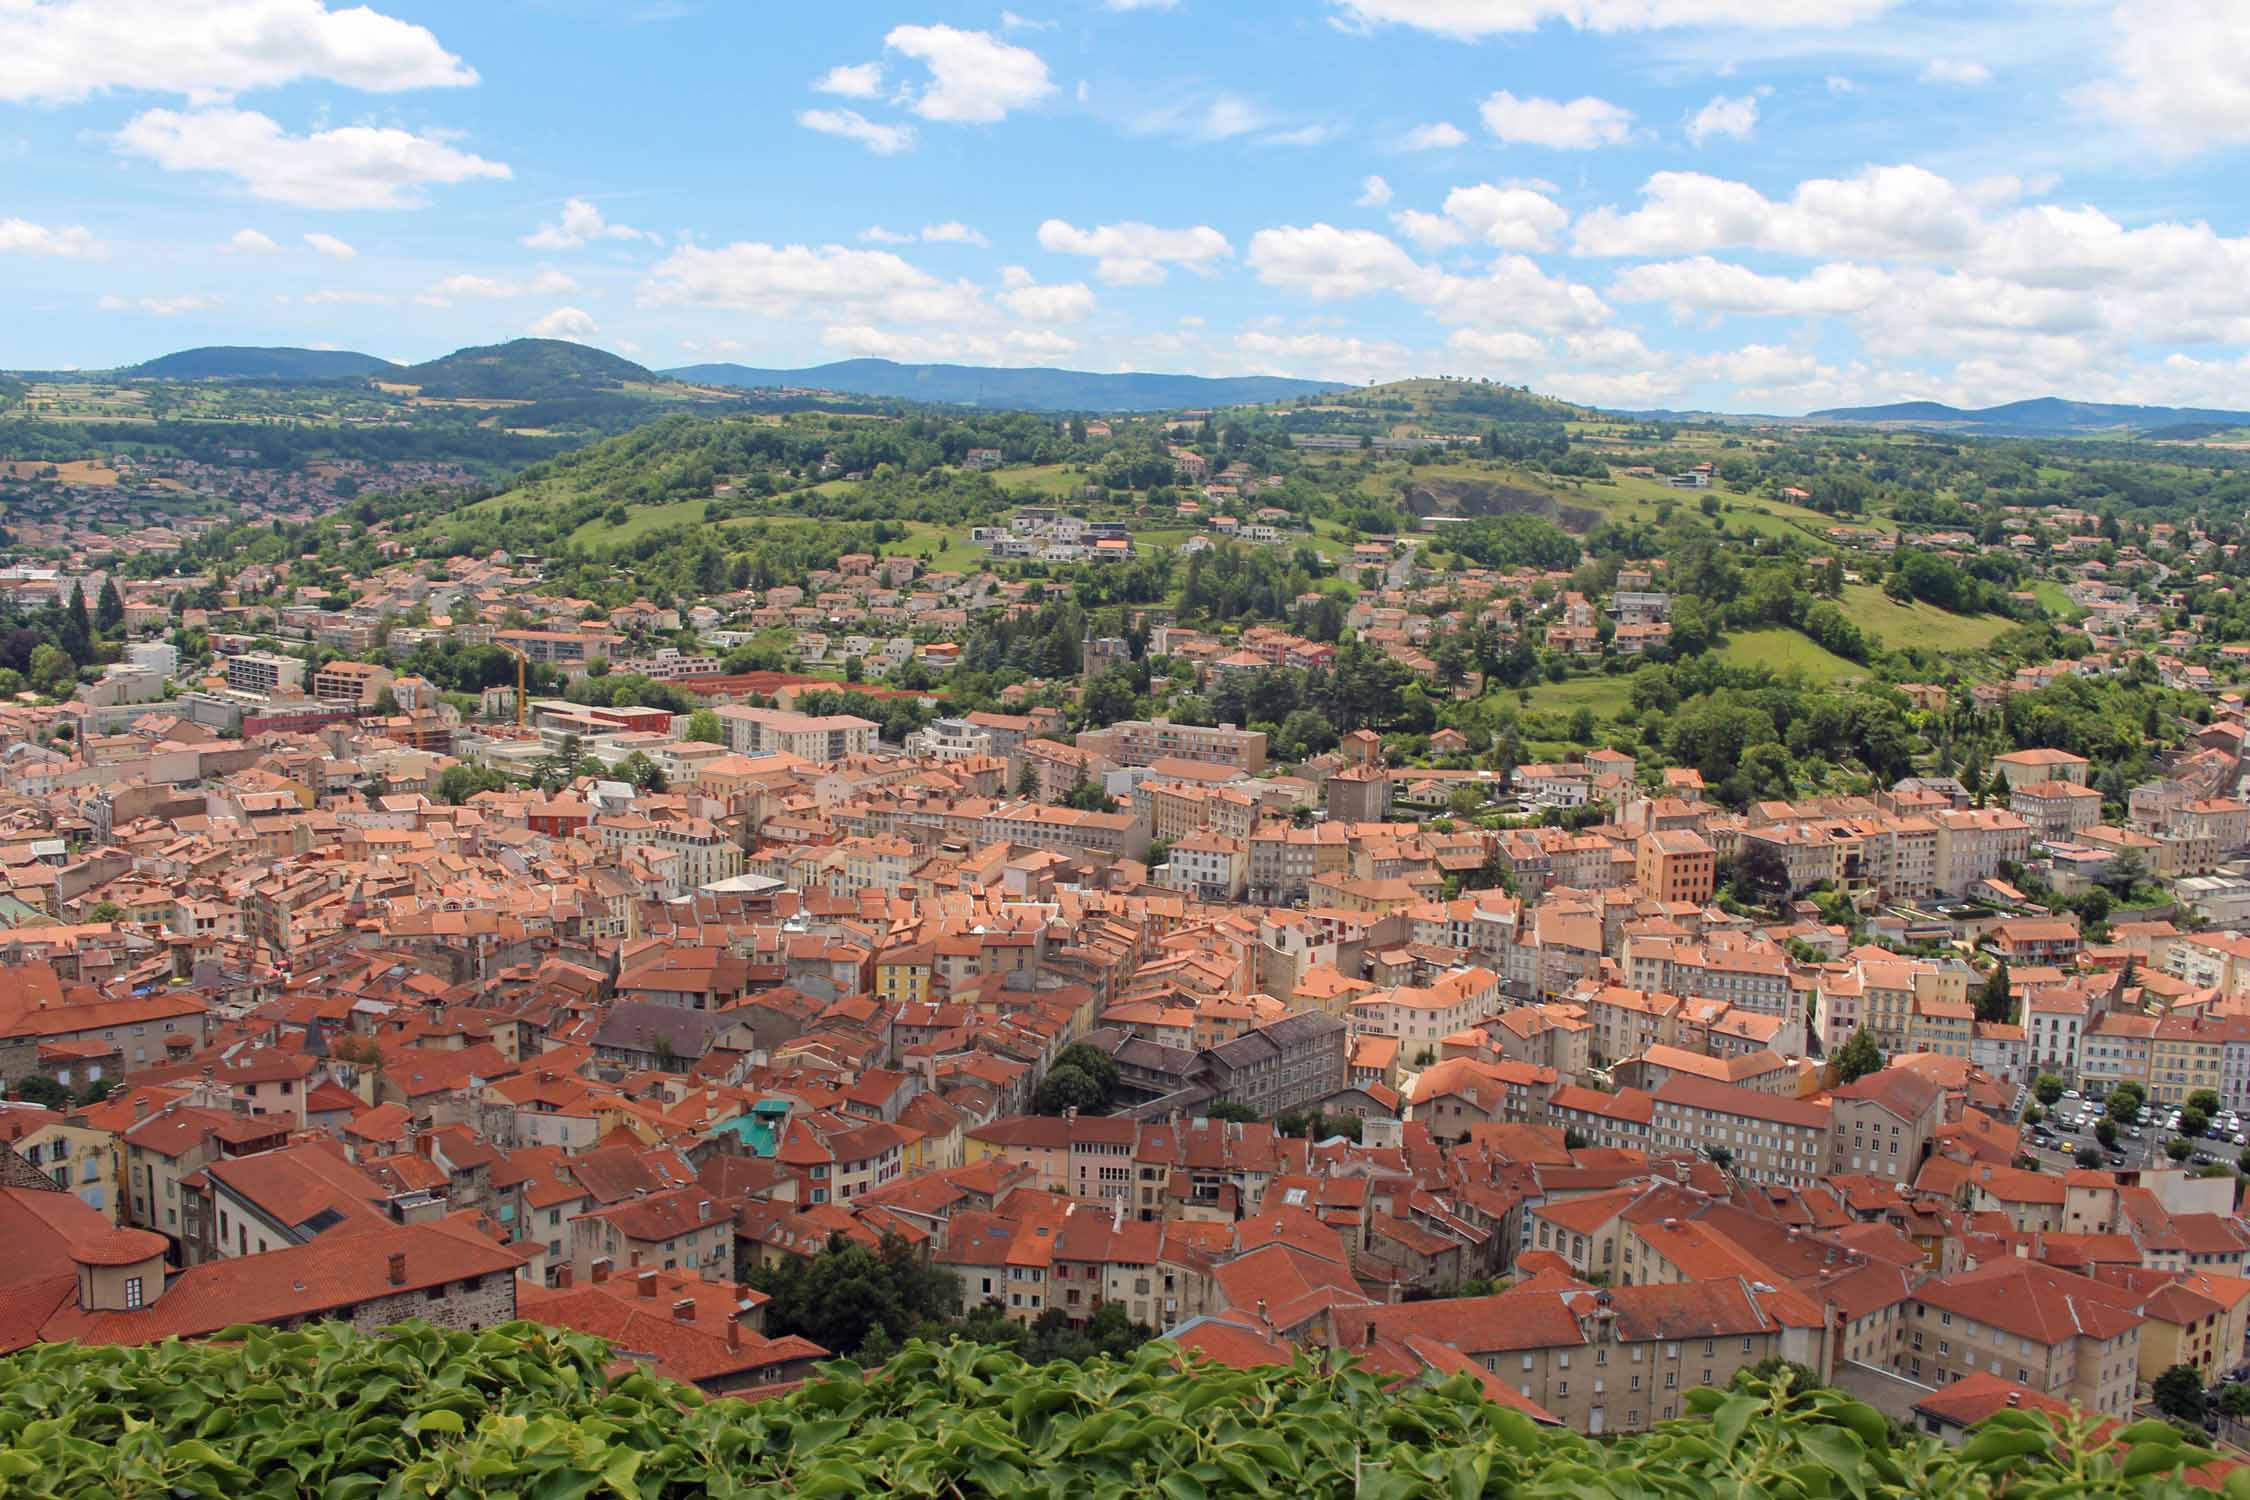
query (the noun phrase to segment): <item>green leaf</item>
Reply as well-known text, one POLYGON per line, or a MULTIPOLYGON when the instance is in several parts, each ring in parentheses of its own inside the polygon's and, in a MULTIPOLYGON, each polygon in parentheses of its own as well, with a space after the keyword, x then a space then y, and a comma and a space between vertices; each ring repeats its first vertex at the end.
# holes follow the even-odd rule
POLYGON ((1713 1439, 1720 1454, 1731 1454, 1750 1420, 1764 1408, 1765 1403, 1753 1396, 1739 1394, 1725 1397, 1713 1419, 1713 1439))

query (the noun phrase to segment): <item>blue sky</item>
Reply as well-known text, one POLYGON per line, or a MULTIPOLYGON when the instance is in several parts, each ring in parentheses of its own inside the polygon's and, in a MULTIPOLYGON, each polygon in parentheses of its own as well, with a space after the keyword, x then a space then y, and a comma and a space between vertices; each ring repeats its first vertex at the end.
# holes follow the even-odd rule
POLYGON ((1601 404, 1783 411, 1914 396, 1984 403, 2035 395, 2250 407, 2250 3, 2191 0, 1015 0, 1017 7, 782 0, 370 0, 0 0, 0 366, 107 366, 202 342, 333 345, 409 360, 531 332, 583 339, 660 367, 711 359, 789 367, 853 356, 1368 379, 1440 373, 1491 377, 1601 404))

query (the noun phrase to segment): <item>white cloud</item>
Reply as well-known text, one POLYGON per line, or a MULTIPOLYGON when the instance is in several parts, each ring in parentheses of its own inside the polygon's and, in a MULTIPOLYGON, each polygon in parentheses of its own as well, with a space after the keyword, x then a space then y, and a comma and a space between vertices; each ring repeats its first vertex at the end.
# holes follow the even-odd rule
POLYGON ((1442 251, 1465 243, 1468 237, 1466 230, 1456 221, 1444 215, 1417 210, 1405 210, 1393 215, 1393 221, 1400 232, 1426 252, 1442 251))
POLYGON ((1393 191, 1385 179, 1378 175, 1371 175, 1363 179, 1361 196, 1356 200, 1356 207, 1380 207, 1389 203, 1393 196, 1393 191))
POLYGON ((1504 185, 1482 184, 1456 188, 1449 193, 1444 205, 1445 215, 1485 243, 1503 249, 1542 251, 1555 248, 1569 222, 1569 213, 1544 193, 1520 184, 1504 185))
POLYGON ((113 89, 174 93, 199 101, 311 79, 377 92, 474 84, 477 73, 441 46, 430 31, 360 5, 333 10, 317 0, 7 0, 0 4, 0 99, 50 104, 75 102, 113 89))
POLYGON ((1246 257, 1263 283, 1324 301, 1355 297, 1384 291, 1416 295, 1434 276, 1387 236, 1373 231, 1342 229, 1327 224, 1265 228, 1253 236, 1246 257))
POLYGON ((1842 95, 1862 92, 1862 86, 1850 77, 1831 73, 1824 78, 1826 90, 1833 95, 1842 95))
POLYGON ((1814 179, 1801 183, 1788 202, 1771 201, 1749 185, 1688 171, 1655 173, 1643 188, 1643 206, 1628 213, 1605 207, 1580 216, 1574 237, 1577 253, 1610 256, 1661 256, 1737 246, 1811 257, 1847 256, 1876 257, 1956 252, 1975 240, 1985 199, 2004 190, 2004 184, 1965 188, 1917 166, 1870 166, 1852 179, 1814 179))
POLYGON ((1045 63, 1034 51, 1001 41, 987 32, 962 30, 944 25, 894 27, 885 37, 885 47, 926 64, 932 77, 928 85, 910 99, 913 111, 926 119, 948 123, 989 123, 1003 120, 1011 111, 1033 106, 1056 92, 1045 63))
POLYGON ((1215 272, 1215 262, 1230 258, 1233 252, 1227 237, 1208 225, 1182 229, 1164 229, 1133 221, 1082 229, 1056 218, 1042 223, 1037 235, 1041 246, 1051 252, 1097 258, 1096 278, 1113 285, 1150 285, 1164 281, 1167 267, 1176 265, 1203 275, 1215 272))
POLYGON ((842 355, 912 361, 995 363, 1005 358, 1053 358, 1073 352, 1078 346, 1075 341, 1051 329, 1015 329, 998 338, 960 333, 930 335, 863 323, 838 323, 823 328, 820 337, 824 346, 842 355))
POLYGON ((1466 144, 1469 138, 1464 131, 1449 122, 1440 121, 1414 127, 1403 136, 1400 143, 1403 149, 1418 151, 1456 148, 1466 144))
POLYGON ((278 253, 280 246, 268 236, 253 228, 244 228, 236 232, 221 248, 227 252, 265 254, 278 253))
POLYGON ((1880 269, 1840 262, 1820 266, 1803 279, 1762 274, 1745 267, 1700 255, 1689 260, 1649 263, 1627 269, 1610 285, 1611 296, 1626 302, 1664 301, 1678 311, 1770 315, 1857 313, 1870 307, 1889 289, 1890 277, 1880 269))
POLYGON ((1097 300, 1094 291, 1083 282, 1039 284, 1029 279, 1029 273, 1020 267, 1011 267, 1006 278, 1008 289, 999 294, 997 300, 1018 318, 1037 323, 1066 323, 1082 321, 1094 312, 1097 300))
POLYGON ((1060 23, 1050 19, 1038 19, 1024 16, 1010 10, 1003 10, 1001 14, 1001 24, 1004 30, 1015 31, 1021 30, 1048 31, 1056 29, 1060 23))
POLYGON ((1688 122, 1687 136, 1698 147, 1719 136, 1746 141, 1754 132, 1758 117, 1758 103, 1755 96, 1728 97, 1717 96, 1699 110, 1688 122))
POLYGON ((1236 356, 1250 369, 1261 373, 1358 382, 1401 377, 1411 372, 1414 353, 1401 343, 1321 333, 1277 334, 1253 330, 1237 336, 1232 342, 1236 356))
POLYGON ((1070 354, 1079 347, 1077 341, 1052 329, 1013 329, 1003 336, 1003 344, 1012 351, 1026 356, 1048 358, 1070 354))
POLYGON ((719 337, 703 339, 684 338, 679 341, 679 347, 686 352, 700 354, 726 353, 731 354, 746 352, 748 346, 733 338, 719 337))
POLYGON ((1460 328, 1448 337, 1449 348, 1504 366, 1518 366, 1543 363, 1547 356, 1547 347, 1541 339, 1527 334, 1507 331, 1493 332, 1460 328))
POLYGON ((816 91, 859 99, 876 99, 882 95, 883 64, 879 61, 855 65, 837 65, 810 85, 816 91))
POLYGON ((0 218, 0 253, 9 253, 80 259, 100 258, 106 255, 106 248, 82 225, 53 228, 18 218, 0 218))
POLYGON ((960 323, 990 312, 973 286, 942 282, 891 252, 836 246, 776 245, 760 242, 740 242, 719 248, 681 247, 657 265, 642 292, 647 303, 715 306, 774 318, 850 309, 865 318, 891 322, 960 323))
POLYGON ((520 241, 528 247, 540 249, 573 249, 599 239, 655 242, 660 238, 654 233, 607 221, 600 208, 589 200, 573 197, 565 200, 558 222, 543 225, 520 241))
POLYGON ((2124 125, 2168 152, 2183 154, 2250 141, 2250 10, 2234 0, 2125 0, 2112 11, 2111 76, 2079 91, 2074 98, 2098 115, 2124 125))
POLYGON ((303 235, 304 242, 317 253, 326 257, 342 260, 355 259, 358 253, 355 247, 335 236, 318 232, 309 232, 303 235))
POLYGON ((97 307, 103 311, 138 311, 159 317, 170 317, 185 313, 199 311, 218 305, 218 299, 194 294, 165 298, 147 297, 127 298, 106 294, 97 301, 97 307))
POLYGON ((1178 0, 1103 0, 1104 8, 1116 12, 1129 12, 1145 10, 1170 10, 1176 7, 1178 0))
POLYGON ((918 237, 910 232, 895 232, 877 224, 861 232, 859 238, 862 242, 889 245, 899 245, 915 243, 918 237))
POLYGON ((805 128, 859 142, 878 155, 896 154, 911 147, 916 139, 913 126, 881 124, 868 119, 856 111, 847 109, 799 111, 796 121, 805 128))
POLYGON ((219 172, 233 175, 254 198, 314 209, 379 210, 415 208, 426 201, 425 187, 511 177, 508 165, 469 154, 432 137, 390 127, 345 126, 293 137, 267 115, 225 107, 184 112, 150 109, 128 121, 114 138, 119 149, 173 171, 219 172))
POLYGON ((381 305, 388 304, 392 299, 386 294, 367 290, 330 288, 318 290, 300 297, 299 301, 306 305, 381 305))
POLYGON ((1633 112, 1589 95, 1568 102, 1531 97, 1519 97, 1504 89, 1491 95, 1479 108, 1488 131, 1502 142, 1560 149, 1581 150, 1622 143, 1629 137, 1633 112))
POLYGON ((525 331, 534 337, 582 341, 589 339, 599 332, 598 324, 590 314, 574 306, 563 306, 554 309, 531 323, 525 331))
POLYGON ((920 240, 929 243, 944 243, 965 244, 988 249, 991 242, 984 234, 958 221, 949 222, 924 226, 920 233, 920 240))
POLYGON ((550 296, 577 290, 577 283, 567 274, 550 269, 540 271, 527 278, 519 279, 498 278, 467 273, 457 274, 441 280, 415 299, 424 305, 446 307, 455 299, 504 299, 531 296, 550 296))
POLYGON ((1392 24, 1414 27, 1459 40, 1532 30, 1556 20, 1582 30, 1609 32, 1688 27, 1737 27, 1747 29, 1842 28, 1885 13, 1898 0, 1332 0, 1346 23, 1363 27, 1392 24))
POLYGON ((1920 73, 1921 81, 1967 86, 1976 86, 1989 83, 1993 76, 1991 70, 1980 62, 1940 58, 1931 60, 1920 73))

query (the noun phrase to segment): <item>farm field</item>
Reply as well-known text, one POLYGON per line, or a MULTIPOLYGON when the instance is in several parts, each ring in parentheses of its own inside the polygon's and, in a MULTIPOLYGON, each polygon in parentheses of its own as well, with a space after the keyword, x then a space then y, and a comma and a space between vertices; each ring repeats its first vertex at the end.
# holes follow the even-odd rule
POLYGON ((1055 464, 992 472, 992 477, 997 485, 1012 496, 1058 498, 1075 493, 1085 482, 1084 473, 1073 466, 1055 464))
POLYGON ((613 526, 601 517, 585 522, 572 532, 570 541, 585 546, 609 546, 622 545, 669 526, 691 526, 701 524, 709 503, 705 498, 697 498, 631 509, 624 523, 613 526))
POLYGON ((1912 646, 1947 652, 1980 651, 2014 627, 2015 622, 2000 616, 1967 616, 1954 614, 1926 604, 1900 604, 1871 584, 1846 585, 1841 605, 1846 615, 1863 631, 1880 636, 1886 646, 1895 649, 1912 646))
MULTIPOLYGON (((1590 709, 1599 719, 1612 717, 1630 703, 1631 679, 1629 673, 1614 676, 1600 675, 1543 683, 1530 689, 1529 708, 1537 712, 1568 715, 1582 707, 1590 709)), ((1496 688, 1496 692, 1507 693, 1507 688, 1496 688)))

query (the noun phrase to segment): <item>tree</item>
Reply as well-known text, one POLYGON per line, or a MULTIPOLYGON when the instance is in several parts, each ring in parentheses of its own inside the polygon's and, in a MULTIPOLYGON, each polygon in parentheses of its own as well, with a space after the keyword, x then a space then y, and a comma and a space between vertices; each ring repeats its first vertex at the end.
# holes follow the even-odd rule
POLYGON ((723 725, 715 711, 706 708, 693 711, 688 717, 685 739, 691 742, 723 744, 727 741, 723 725))
POLYGON ((2215 1090, 2201 1089, 2190 1093, 2184 1107, 2195 1111, 2207 1117, 2216 1116, 2221 1110, 2221 1099, 2215 1090))
POLYGON ((2052 1073, 2041 1073, 2034 1082, 2033 1091, 2040 1103, 2051 1107, 2060 1099, 2065 1091, 2064 1081, 2052 1073))
POLYGON ((958 1304, 958 1284, 951 1274, 922 1262, 918 1254, 895 1235, 888 1235, 874 1251, 836 1234, 818 1257, 788 1257, 753 1270, 749 1283, 772 1299, 764 1309, 767 1331, 774 1336, 798 1335, 836 1352, 861 1350, 878 1327, 895 1346, 923 1331, 924 1326, 950 1317, 958 1304))
POLYGON ((2239 1420, 2250 1416, 2250 1385, 2237 1382, 2224 1385, 2220 1389, 2217 1401, 2220 1411, 2230 1419, 2239 1420))
POLYGON ((448 767, 439 777, 437 791, 440 798, 451 805, 461 805, 482 792, 505 790, 512 784, 506 774, 492 767, 464 763, 448 767))
POLYGON ((84 663, 92 658, 92 631, 82 582, 74 585, 64 613, 58 638, 62 649, 76 662, 84 663))
POLYGON ((2116 1123, 2106 1117, 2096 1122, 2094 1134, 2103 1148, 2115 1148, 2119 1138, 2119 1132, 2116 1123))
POLYGON ((95 611, 95 622, 103 634, 113 634, 123 625, 125 616, 124 604, 113 575, 105 579, 95 611))
POLYGON ((2083 1168, 2095 1168, 2101 1166, 2104 1159, 2101 1151, 2090 1145, 2078 1149, 2074 1155, 2075 1164, 2083 1168))
POLYGON ((2174 1161, 2184 1161, 2194 1150, 2193 1142, 2183 1137, 2176 1136, 2166 1143, 2165 1149, 2174 1161))
POLYGON ((1566 1150, 1575 1151, 1587 1148, 1591 1143, 1582 1131, 1575 1126, 1567 1126, 1565 1132, 1564 1143, 1566 1150))
POLYGON ((116 903, 105 898, 95 903, 88 913, 88 922, 115 924, 125 920, 126 914, 116 903))
POLYGON ((2132 891, 2149 881, 2150 873, 2146 858, 2137 850, 2128 848, 2109 861, 2106 871, 2098 878, 2098 883, 2108 889, 2121 901, 2129 899, 2132 891))
POLYGON ((1744 840, 1732 865, 1731 882, 1737 898, 1748 904, 1756 905, 1788 897, 1792 888, 1791 877, 1786 863, 1777 850, 1765 842, 1744 840))
POLYGON ((2183 1109, 2180 1118, 2179 1131, 2182 1136, 2190 1140, 2201 1140, 2208 1132, 2210 1123, 2209 1117, 2199 1110, 2193 1108, 2183 1109))
POLYGON ((1206 1107, 1203 1114, 1210 1119, 1236 1123, 1256 1123, 1261 1117, 1254 1108, 1234 1101, 1218 1101, 1206 1107))
POLYGON ((1015 788, 1016 795, 1020 797, 1035 798, 1039 795, 1040 781, 1037 769, 1027 757, 1024 763, 1015 788))
POLYGON ((18 1099, 50 1109, 61 1110, 69 1108, 72 1101, 68 1090, 53 1078, 43 1074, 29 1074, 17 1081, 14 1093, 18 1099))
POLYGON ((1121 1079, 1119 1067, 1111 1056, 1086 1043, 1075 1043, 1063 1050, 1056 1059, 1055 1066, 1076 1068, 1097 1083, 1105 1103, 1115 1094, 1121 1079))
POLYGON ((1734 1158, 1732 1151, 1728 1147, 1715 1145, 1707 1148, 1707 1158, 1722 1171, 1730 1170, 1734 1158))
POLYGON ((1031 1105, 1035 1113, 1050 1116, 1060 1115, 1072 1110, 1093 1111, 1102 1107, 1104 1098, 1100 1085, 1083 1070, 1074 1066, 1058 1065, 1048 1072, 1035 1091, 1031 1105))
POLYGON ((1990 1023, 2006 1024, 2013 1013, 2012 984, 2007 963, 2004 959, 1999 961, 1977 993, 1974 1001, 1977 1019, 1990 1023))
POLYGON ((2121 1124, 2128 1123, 2139 1113, 2143 1101, 2135 1090, 2128 1085, 2112 1090, 2105 1102, 2105 1114, 2109 1119, 2121 1124))
POLYGON ((52 644, 41 643, 33 650, 28 663, 31 683, 39 692, 61 697, 76 677, 76 663, 67 651, 52 644))
POLYGON ((1840 1083, 1848 1084, 1868 1075, 1882 1070, 1886 1063, 1884 1054, 1864 1027, 1859 1027, 1837 1052, 1833 1060, 1840 1083))
POLYGON ((2176 1364, 2162 1371, 2151 1384, 2153 1402, 2161 1412, 2184 1421, 2200 1424, 2206 1414, 2208 1403, 2202 1374, 2194 1365, 2176 1364))

